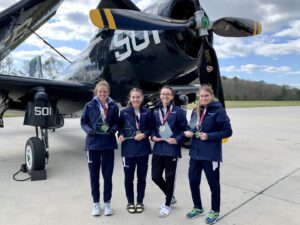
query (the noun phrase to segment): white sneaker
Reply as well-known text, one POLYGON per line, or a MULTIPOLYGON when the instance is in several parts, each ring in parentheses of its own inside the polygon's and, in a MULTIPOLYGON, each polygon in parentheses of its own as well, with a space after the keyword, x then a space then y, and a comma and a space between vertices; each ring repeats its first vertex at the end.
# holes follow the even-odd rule
POLYGON ((113 215, 113 211, 110 206, 110 203, 104 203, 104 215, 107 216, 113 215))
POLYGON ((173 196, 171 201, 171 205, 175 205, 177 202, 177 198, 176 200, 175 196, 173 196))
POLYGON ((100 211, 100 204, 98 203, 93 203, 92 210, 92 216, 100 216, 101 212, 100 211))
POLYGON ((162 206, 161 206, 159 214, 159 217, 162 218, 167 217, 170 213, 171 211, 171 207, 164 205, 162 206))

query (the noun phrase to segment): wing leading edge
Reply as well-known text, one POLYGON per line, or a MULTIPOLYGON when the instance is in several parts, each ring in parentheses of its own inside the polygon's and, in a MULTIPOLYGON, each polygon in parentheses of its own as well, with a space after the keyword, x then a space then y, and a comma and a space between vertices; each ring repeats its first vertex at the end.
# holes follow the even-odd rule
POLYGON ((5 75, 0 75, 0 104, 1 102, 1 96, 3 100, 7 96, 11 101, 9 108, 12 109, 25 109, 28 102, 31 101, 33 95, 37 89, 44 89, 51 98, 56 102, 61 114, 70 114, 82 109, 85 103, 89 101, 92 97, 92 89, 94 86, 94 84, 87 83, 89 84, 75 83, 62 81, 25 77, 5 75))
POLYGON ((20 44, 28 37, 32 34, 31 29, 35 31, 42 25, 50 19, 56 12, 63 0, 23 0, 13 5, 0 13, 0 61, 5 58, 8 54, 20 44))

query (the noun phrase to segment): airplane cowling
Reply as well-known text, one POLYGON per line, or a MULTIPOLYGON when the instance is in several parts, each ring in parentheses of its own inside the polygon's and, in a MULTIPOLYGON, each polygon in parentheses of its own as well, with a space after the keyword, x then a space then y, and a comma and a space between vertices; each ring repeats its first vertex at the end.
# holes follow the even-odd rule
POLYGON ((51 100, 45 91, 38 90, 35 94, 32 101, 27 104, 24 120, 24 125, 37 126, 44 128, 52 129, 57 128, 63 126, 63 119, 58 110, 56 106, 51 100))

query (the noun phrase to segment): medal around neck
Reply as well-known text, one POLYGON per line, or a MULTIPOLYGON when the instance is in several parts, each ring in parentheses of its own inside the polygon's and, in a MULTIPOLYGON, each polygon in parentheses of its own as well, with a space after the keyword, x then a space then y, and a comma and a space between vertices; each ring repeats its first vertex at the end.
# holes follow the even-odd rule
POLYGON ((100 128, 101 132, 106 133, 107 133, 108 129, 109 131, 109 126, 106 124, 102 124, 100 128))
POLYGON ((170 138, 173 134, 171 129, 167 121, 165 124, 160 126, 159 129, 159 134, 161 138, 166 139, 170 138))
POLYGON ((196 131, 194 134, 196 138, 200 138, 200 131, 196 131))
POLYGON ((164 127, 166 126, 162 125, 159 127, 159 132, 164 132, 166 128, 164 127))

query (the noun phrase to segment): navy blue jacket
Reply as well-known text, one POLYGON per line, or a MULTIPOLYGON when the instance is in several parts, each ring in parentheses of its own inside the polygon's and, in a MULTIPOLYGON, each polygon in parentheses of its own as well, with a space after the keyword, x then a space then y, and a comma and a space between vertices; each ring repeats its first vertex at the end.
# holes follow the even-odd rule
MULTIPOLYGON (((148 137, 152 134, 151 115, 151 111, 144 107, 140 107, 140 126, 139 131, 145 134, 146 138, 142 139, 141 141, 137 141, 133 139, 128 139, 121 143, 121 155, 124 157, 138 157, 147 155, 151 154, 151 147, 150 142, 148 137)), ((135 115, 133 107, 129 106, 121 111, 120 115, 119 124, 119 129, 118 136, 123 135, 124 137, 133 136, 137 130, 136 123, 135 115)))
MULTIPOLYGON (((171 137, 176 139, 177 143, 176 145, 167 143, 166 141, 156 142, 155 143, 153 149, 153 153, 159 155, 172 156, 177 157, 181 157, 181 143, 183 143, 185 139, 184 132, 186 130, 187 124, 186 114, 180 107, 176 106, 172 103, 173 107, 172 111, 167 119, 167 121, 173 133, 171 137)), ((162 104, 159 104, 157 108, 153 111, 153 121, 154 119, 153 125, 155 126, 153 131, 152 136, 155 136, 159 138, 161 137, 159 134, 159 128, 162 124, 160 119, 159 112, 162 108, 162 104)), ((168 111, 170 106, 169 104, 168 109, 168 111)))
MULTIPOLYGON (((202 160, 215 161, 222 162, 222 139, 230 137, 232 135, 232 131, 229 117, 227 115, 225 109, 223 109, 221 103, 217 101, 213 101, 207 105, 207 109, 202 124, 202 132, 207 133, 208 139, 204 141, 200 139, 193 136, 189 154, 193 159, 198 160, 202 160)), ((196 114, 196 110, 194 109, 191 116, 191 120, 195 120, 196 114)))
POLYGON ((108 134, 103 134, 91 135, 91 131, 95 128, 92 128, 99 118, 101 118, 101 114, 99 106, 99 97, 94 97, 91 101, 86 104, 81 118, 81 126, 83 130, 87 133, 86 140, 86 150, 100 150, 117 149, 117 144, 116 140, 115 133, 118 129, 118 125, 119 111, 118 106, 113 102, 111 98, 108 99, 108 114, 106 118, 106 122, 109 127, 108 134))

